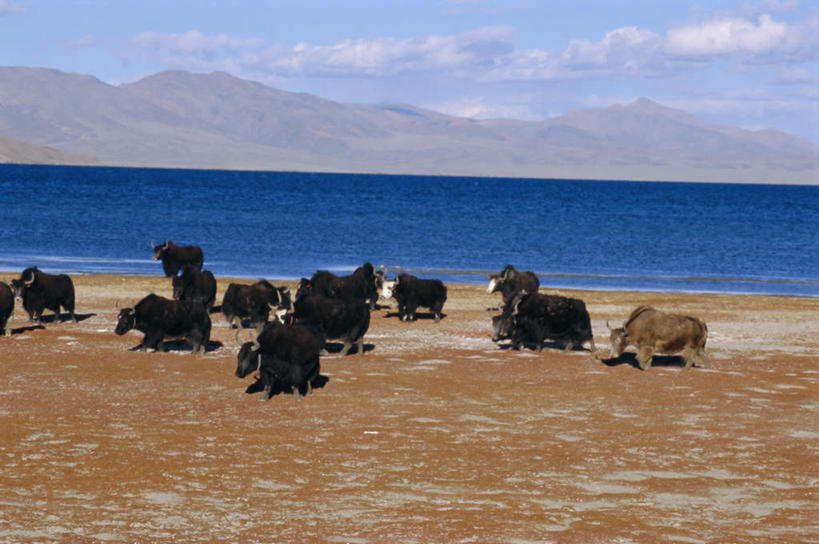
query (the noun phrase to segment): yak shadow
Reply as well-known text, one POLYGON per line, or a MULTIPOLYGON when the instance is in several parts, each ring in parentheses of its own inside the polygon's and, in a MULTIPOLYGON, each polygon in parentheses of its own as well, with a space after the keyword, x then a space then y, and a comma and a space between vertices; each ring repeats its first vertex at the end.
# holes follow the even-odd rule
MULTIPOLYGON (((341 342, 325 342, 325 348, 328 354, 339 354, 342 350, 345 345, 341 342)), ((372 344, 363 343, 363 349, 364 353, 371 351, 373 351, 375 346, 372 344)), ((358 354, 358 347, 354 343, 347 355, 358 354)))
MULTIPOLYGON (((180 352, 185 351, 190 352, 193 348, 192 344, 191 344, 185 340, 178 339, 180 340, 169 340, 163 342, 163 352, 180 352)), ((218 350, 224 346, 222 342, 212 340, 207 343, 204 350, 206 353, 218 350)), ((127 351, 139 351, 142 347, 142 342, 136 346, 132 347, 127 351)))
MULTIPOLYGON (((54 314, 47 315, 45 316, 41 316, 41 323, 56 323, 71 322, 70 314, 66 313, 62 313, 58 316, 54 314)), ((74 313, 77 322, 81 322, 91 318, 98 315, 94 313, 84 314, 80 314, 74 313)))
MULTIPOLYGON (((330 381, 329 377, 320 374, 310 382, 313 390, 322 388, 330 381)), ((246 394, 252 394, 260 392, 264 390, 264 385, 261 379, 257 379, 254 383, 248 386, 245 391, 246 394)), ((292 394, 293 392, 290 388, 286 388, 277 383, 274 386, 271 391, 271 397, 280 394, 292 394)), ((299 392, 302 395, 306 394, 306 388, 300 388, 299 392)))
MULTIPOLYGON (((416 312, 415 316, 415 320, 434 320, 435 316, 434 312, 416 312)), ((396 310, 395 312, 387 312, 384 316, 384 318, 390 318, 395 317, 400 319, 399 314, 396 310)), ((446 318, 447 315, 442 313, 440 318, 446 318)))
MULTIPOLYGON (((542 349, 547 349, 559 351, 565 351, 565 344, 554 341, 545 341, 542 345, 542 349)), ((523 342, 523 348, 531 350, 538 354, 536 345, 530 342, 523 342)), ((515 350, 515 346, 511 343, 503 344, 498 343, 498 347, 503 350, 515 350)), ((574 346, 570 352, 587 352, 592 353, 591 350, 582 346, 574 346)))
MULTIPOLYGON (((631 352, 626 352, 615 358, 601 358, 600 361, 608 367, 615 367, 623 364, 627 364, 637 369, 641 369, 636 358, 636 354, 631 352)), ((651 362, 651 367, 677 367, 681 368, 685 367, 685 361, 682 356, 666 355, 654 355, 651 362)))
POLYGON ((43 330, 46 328, 40 324, 35 324, 27 326, 21 327, 11 329, 11 335, 23 334, 30 331, 39 330, 43 330))

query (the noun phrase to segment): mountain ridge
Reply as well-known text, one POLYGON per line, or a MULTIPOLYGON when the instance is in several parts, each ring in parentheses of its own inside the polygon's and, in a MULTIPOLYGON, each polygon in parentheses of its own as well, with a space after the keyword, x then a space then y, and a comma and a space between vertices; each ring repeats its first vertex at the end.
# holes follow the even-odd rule
POLYGON ((132 83, 112 86, 92 76, 40 68, 0 67, 0 136, 94 159, 102 164, 128 166, 323 171, 374 173, 690 181, 713 181, 819 184, 819 145, 774 129, 754 131, 708 123, 682 110, 670 108, 645 98, 607 108, 578 110, 542 122, 505 119, 479 120, 456 117, 406 104, 343 104, 305 93, 292 93, 220 72, 203 74, 181 71, 158 72, 132 83))

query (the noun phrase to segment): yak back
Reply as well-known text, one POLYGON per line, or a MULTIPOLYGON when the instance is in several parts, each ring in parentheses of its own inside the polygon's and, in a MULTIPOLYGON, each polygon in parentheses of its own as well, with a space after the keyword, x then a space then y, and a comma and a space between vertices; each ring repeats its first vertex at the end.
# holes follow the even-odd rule
POLYGON ((513 312, 518 319, 535 319, 547 326, 553 334, 559 335, 568 333, 572 331, 582 332, 590 334, 591 330, 590 319, 584 302, 580 299, 541 293, 525 293, 519 297, 518 301, 513 304, 513 312))
POLYGON ((634 345, 657 345, 659 352, 673 352, 678 351, 689 345, 699 348, 704 348, 707 336, 707 326, 705 322, 696 317, 666 313, 649 306, 640 306, 633 311, 624 325, 624 329, 629 342, 634 345))
POLYGON ((344 299, 329 297, 319 294, 311 294, 298 299, 294 304, 294 317, 300 322, 312 327, 328 338, 338 338, 348 336, 352 331, 355 338, 359 338, 365 334, 368 329, 370 321, 370 314, 368 306, 363 301, 354 299, 344 299))
POLYGON ((275 321, 266 324, 257 339, 261 347, 260 352, 295 364, 304 365, 317 360, 324 344, 324 339, 314 330, 307 326, 296 324, 288 326, 275 321))
POLYGON ((411 298, 419 302, 419 306, 429 306, 434 304, 442 299, 446 301, 447 293, 447 288, 441 280, 437 279, 421 279, 409 274, 404 273, 397 276, 393 292, 393 296, 399 301, 411 298))
POLYGON ((143 332, 150 330, 162 330, 167 336, 182 335, 197 327, 210 328, 210 319, 204 306, 199 302, 171 300, 152 293, 147 296, 134 306, 135 324, 134 328, 143 332))

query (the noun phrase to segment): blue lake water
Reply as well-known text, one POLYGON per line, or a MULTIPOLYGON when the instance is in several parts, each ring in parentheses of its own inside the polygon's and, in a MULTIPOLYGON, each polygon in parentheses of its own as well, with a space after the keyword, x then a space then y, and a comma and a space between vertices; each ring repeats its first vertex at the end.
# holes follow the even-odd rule
POLYGON ((486 283, 486 276, 509 264, 538 273, 544 287, 819 296, 819 187, 804 186, 474 178, 87 167, 0 165, 0 211, 3 233, 0 243, 0 277, 7 280, 35 263, 46 272, 162 275, 160 264, 152 260, 151 240, 200 245, 205 253, 205 267, 218 276, 279 279, 295 279, 325 268, 343 274, 366 261, 448 281, 486 283))

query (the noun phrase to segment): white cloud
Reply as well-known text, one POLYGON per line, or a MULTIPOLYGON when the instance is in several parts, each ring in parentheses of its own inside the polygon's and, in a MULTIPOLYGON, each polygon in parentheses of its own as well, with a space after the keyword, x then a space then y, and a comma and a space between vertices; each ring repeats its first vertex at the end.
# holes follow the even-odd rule
POLYGON ((712 21, 696 26, 679 27, 669 31, 666 40, 666 49, 670 54, 686 57, 704 57, 740 53, 748 53, 755 54, 772 52, 788 45, 789 26, 785 23, 776 22, 768 15, 760 15, 756 23, 738 18, 712 21))
POLYGON ((402 39, 387 37, 368 39, 346 39, 333 44, 300 43, 292 47, 265 43, 262 39, 234 37, 225 34, 207 35, 195 30, 182 34, 165 35, 149 31, 141 34, 131 41, 145 52, 159 56, 166 66, 192 69, 223 70, 254 79, 329 77, 389 77, 403 74, 430 73, 480 82, 529 81, 548 81, 629 76, 649 78, 690 69, 691 60, 701 65, 720 59, 732 57, 739 63, 793 64, 819 59, 819 18, 792 23, 775 21, 770 15, 760 15, 757 19, 727 18, 673 28, 663 35, 633 25, 606 32, 599 41, 571 40, 563 50, 516 48, 514 30, 507 26, 493 26, 453 35, 428 35, 402 39))
POLYGON ((507 27, 490 27, 452 36, 430 35, 407 39, 381 38, 366 40, 347 40, 331 45, 316 45, 301 43, 290 49, 276 46, 267 48, 254 58, 256 68, 268 67, 285 75, 352 75, 383 76, 409 72, 418 72, 434 70, 465 70, 494 65, 499 58, 513 50, 512 31, 507 27))
POLYGON ((23 13, 26 11, 25 7, 23 5, 14 3, 8 0, 0 0, 0 16, 15 15, 23 13))

